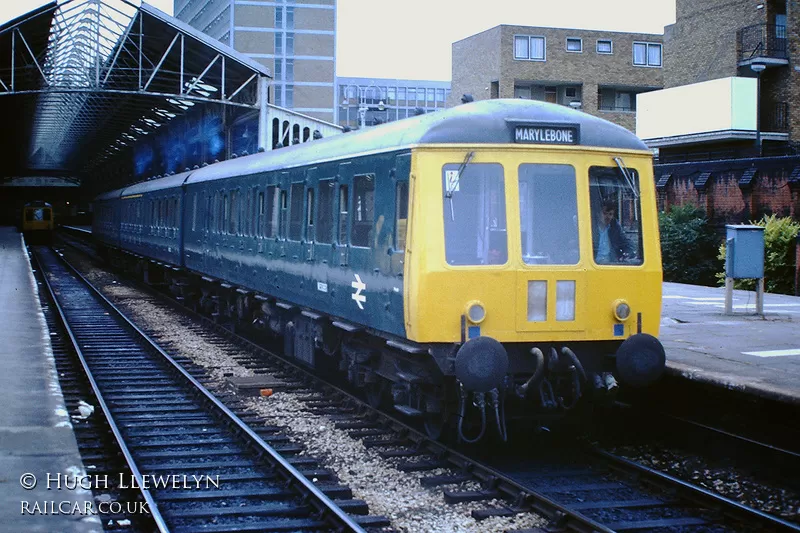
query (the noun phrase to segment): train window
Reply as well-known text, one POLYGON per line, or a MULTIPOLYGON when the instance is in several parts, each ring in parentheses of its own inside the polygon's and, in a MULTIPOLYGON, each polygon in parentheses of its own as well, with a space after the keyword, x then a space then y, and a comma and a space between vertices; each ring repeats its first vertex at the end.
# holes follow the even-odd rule
POLYGON ((289 229, 288 240, 300 241, 302 237, 303 219, 303 195, 304 183, 293 183, 290 189, 290 202, 291 204, 289 212, 289 229))
POLYGON ((265 237, 270 238, 278 237, 279 218, 281 214, 281 199, 280 190, 275 186, 271 186, 267 187, 266 202, 266 208, 267 210, 265 220, 266 227, 265 232, 265 237))
POLYGON ((590 200, 592 224, 593 257, 596 264, 608 264, 641 265, 643 261, 639 191, 639 176, 636 170, 628 168, 591 166, 589 170, 590 200))
POLYGON ((443 166, 442 178, 443 182, 444 225, 445 237, 445 254, 447 263, 451 265, 474 265, 505 264, 508 258, 506 216, 503 167, 496 163, 451 163, 443 166))
POLYGON ((193 200, 192 221, 192 231, 196 230, 197 205, 198 201, 198 194, 194 192, 193 196, 193 200))
POLYGON ((221 233, 225 233, 227 228, 229 224, 230 214, 230 204, 228 195, 223 195, 222 224, 220 230, 221 233))
POLYGON ((233 235, 237 235, 239 230, 239 220, 238 197, 238 190, 232 190, 230 194, 229 221, 228 230, 229 234, 233 235))
POLYGON ((354 246, 369 247, 371 242, 374 218, 374 200, 375 182, 374 175, 359 175, 353 177, 353 219, 351 233, 351 244, 354 246))
POLYGON ((348 187, 345 185, 341 185, 339 191, 339 209, 338 232, 338 243, 343 244, 347 243, 347 239, 348 209, 348 187))
POLYGON ((398 182, 396 190, 396 209, 395 232, 395 249, 399 251, 405 248, 408 213, 408 182, 398 182))
POLYGON ((286 230, 287 220, 288 204, 287 191, 283 190, 280 190, 280 212, 278 232, 278 236, 283 239, 286 238, 286 230))
POLYGON ((310 188, 307 191, 306 219, 306 236, 307 240, 312 241, 314 240, 314 189, 310 188))
POLYGON ((335 192, 335 184, 333 180, 320 180, 319 185, 319 196, 317 208, 317 223, 315 241, 321 243, 329 244, 333 242, 334 234, 335 192))
POLYGON ((265 221, 266 207, 264 193, 265 192, 259 191, 258 192, 257 210, 258 209, 256 232, 258 236, 262 237, 266 236, 264 227, 265 221))
POLYGON ((570 165, 544 164, 520 164, 519 169, 519 191, 522 255, 523 261, 527 264, 578 264, 579 258, 576 175, 574 167, 570 165))

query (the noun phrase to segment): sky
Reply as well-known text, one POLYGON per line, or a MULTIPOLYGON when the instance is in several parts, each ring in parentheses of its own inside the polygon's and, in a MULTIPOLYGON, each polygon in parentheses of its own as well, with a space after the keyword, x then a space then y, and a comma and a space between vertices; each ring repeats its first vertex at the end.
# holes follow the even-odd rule
MULTIPOLYGON (((338 0, 337 21, 337 76, 345 76, 449 81, 451 77, 451 46, 454 42, 501 24, 651 33, 663 33, 664 26, 675 22, 675 0, 574 0, 562 3, 549 0, 490 0, 486 2, 461 0, 338 0)), ((0 0, 0 21, 4 22, 46 3, 42 0, 0 0)), ((150 0, 150 4, 169 14, 173 12, 173 0, 150 0)))

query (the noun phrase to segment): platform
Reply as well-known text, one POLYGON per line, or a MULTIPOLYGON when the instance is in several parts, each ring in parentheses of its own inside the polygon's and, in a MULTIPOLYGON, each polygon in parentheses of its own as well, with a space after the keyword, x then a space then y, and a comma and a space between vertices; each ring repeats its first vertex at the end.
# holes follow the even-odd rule
POLYGON ((58 380, 46 323, 38 302, 37 289, 20 234, 12 227, 0 227, 0 360, 2 364, 0 375, 0 510, 3 521, 1 530, 33 532, 102 532, 101 516, 75 512, 71 506, 61 505, 61 501, 78 504, 82 510, 92 499, 92 492, 61 489, 48 490, 47 475, 82 475, 84 470, 58 380), (25 474, 36 476, 36 486, 28 491, 22 483, 31 483, 33 479, 25 474))
POLYGON ((733 309, 735 315, 729 316, 724 313, 725 289, 672 283, 664 283, 660 339, 665 346, 667 358, 667 373, 685 378, 771 399, 800 405, 800 297, 765 293, 763 317, 755 314, 755 291, 734 291, 733 309))

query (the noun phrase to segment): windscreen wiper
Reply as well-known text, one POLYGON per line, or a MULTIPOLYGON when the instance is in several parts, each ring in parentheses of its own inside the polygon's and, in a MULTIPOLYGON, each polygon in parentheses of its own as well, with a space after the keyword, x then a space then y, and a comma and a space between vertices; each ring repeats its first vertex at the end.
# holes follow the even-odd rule
POLYGON ((474 156, 474 151, 469 151, 471 152, 467 153, 458 170, 454 181, 452 184, 446 183, 447 190, 445 196, 447 198, 450 200, 451 218, 454 222, 454 210, 452 196, 453 192, 458 189, 458 185, 462 174, 466 167, 470 162, 474 156))
POLYGON ((640 198, 639 197, 639 192, 635 186, 634 182, 624 162, 621 157, 614 157, 613 160, 617 165, 619 169, 626 181, 631 191, 636 199, 640 198))

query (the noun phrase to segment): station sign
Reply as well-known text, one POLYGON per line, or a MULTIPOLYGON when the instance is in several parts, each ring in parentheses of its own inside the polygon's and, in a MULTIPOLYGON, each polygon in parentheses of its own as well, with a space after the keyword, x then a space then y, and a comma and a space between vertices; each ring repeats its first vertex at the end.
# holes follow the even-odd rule
POLYGON ((579 144, 579 125, 556 125, 514 124, 514 143, 547 144, 561 144, 572 145, 579 144))

